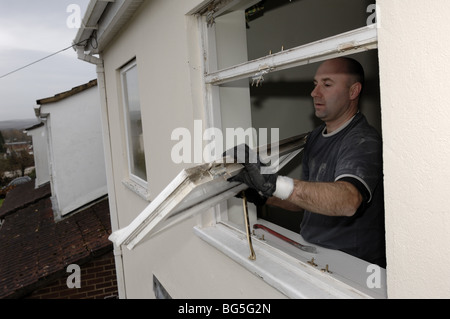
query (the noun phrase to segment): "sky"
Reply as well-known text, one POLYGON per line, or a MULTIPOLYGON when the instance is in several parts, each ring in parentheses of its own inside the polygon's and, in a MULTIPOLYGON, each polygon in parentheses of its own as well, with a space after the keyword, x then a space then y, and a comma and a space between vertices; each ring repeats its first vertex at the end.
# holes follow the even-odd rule
POLYGON ((75 87, 86 83, 96 78, 96 69, 94 65, 77 59, 76 53, 72 48, 9 75, 5 75, 56 52, 71 46, 78 30, 76 24, 84 15, 90 0, 0 0, 0 121, 20 119, 35 119, 34 108, 37 100, 53 96, 59 93, 67 91, 75 87))

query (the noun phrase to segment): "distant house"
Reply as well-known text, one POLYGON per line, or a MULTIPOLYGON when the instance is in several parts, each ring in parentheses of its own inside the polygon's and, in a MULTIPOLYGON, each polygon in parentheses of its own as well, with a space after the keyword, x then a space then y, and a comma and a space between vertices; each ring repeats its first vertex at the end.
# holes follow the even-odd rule
POLYGON ((24 152, 23 151, 31 154, 32 152, 32 146, 30 142, 24 141, 22 142, 8 142, 4 144, 4 145, 6 149, 6 154, 9 155, 13 153, 20 155, 20 152, 24 152))
POLYGON ((15 298, 52 299, 100 299, 117 297, 117 285, 112 245, 108 238, 111 231, 109 213, 108 200, 104 199, 85 209, 59 222, 55 221, 50 200, 51 192, 49 183, 36 188, 33 180, 15 188, 8 193, 3 205, 0 209, 0 299, 15 298), (73 272, 69 265, 79 266, 79 288, 67 284, 76 282, 69 277, 73 272))
POLYGON ((97 85, 97 80, 93 80, 88 83, 75 87, 68 91, 60 93, 54 96, 38 100, 35 112, 41 123, 26 130, 33 139, 35 161, 37 174, 36 187, 50 181, 52 197, 53 209, 56 218, 59 219, 85 205, 106 195, 107 191, 99 99, 97 85))

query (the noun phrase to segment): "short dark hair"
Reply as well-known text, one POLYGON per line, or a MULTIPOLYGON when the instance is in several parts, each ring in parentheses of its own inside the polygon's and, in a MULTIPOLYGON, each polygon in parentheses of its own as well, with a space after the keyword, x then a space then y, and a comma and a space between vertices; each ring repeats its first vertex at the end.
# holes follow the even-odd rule
POLYGON ((348 73, 354 76, 355 76, 357 82, 361 83, 361 84, 364 89, 365 79, 365 73, 363 68, 361 64, 356 60, 352 58, 346 57, 341 58, 346 62, 347 69, 348 73))

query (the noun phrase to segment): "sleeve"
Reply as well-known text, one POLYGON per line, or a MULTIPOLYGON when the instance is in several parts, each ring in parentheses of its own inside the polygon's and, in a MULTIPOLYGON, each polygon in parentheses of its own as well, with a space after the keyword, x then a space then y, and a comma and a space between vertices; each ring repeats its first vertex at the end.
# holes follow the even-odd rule
POLYGON ((360 192, 366 203, 370 202, 374 191, 378 183, 382 177, 382 144, 381 139, 377 133, 366 130, 360 133, 352 134, 343 142, 339 151, 338 160, 335 173, 335 181, 344 180, 353 184, 360 192))

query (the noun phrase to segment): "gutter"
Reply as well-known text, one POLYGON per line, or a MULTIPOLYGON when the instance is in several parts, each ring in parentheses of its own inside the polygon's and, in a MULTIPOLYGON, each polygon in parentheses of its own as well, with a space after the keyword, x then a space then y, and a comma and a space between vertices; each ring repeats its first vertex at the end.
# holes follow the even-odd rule
MULTIPOLYGON (((101 117, 103 133, 103 140, 106 170, 112 178, 111 182, 107 183, 107 187, 109 196, 110 217, 112 229, 119 229, 119 224, 115 191, 114 186, 114 181, 111 146, 111 137, 108 117, 109 119, 107 103, 106 80, 105 75, 104 62, 101 56, 97 57, 92 55, 94 53, 90 51, 91 39, 94 33, 98 28, 97 24, 109 3, 115 0, 91 0, 89 4, 80 28, 73 43, 77 54, 78 59, 88 63, 96 65, 97 81, 100 97, 101 113, 101 117)), ((113 251, 115 263, 118 289, 119 299, 126 299, 125 279, 122 254, 122 248, 114 246, 113 251)))
MULTIPOLYGON (((114 2, 114 0, 91 0, 89 3, 84 16, 82 20, 82 24, 77 33, 74 42, 75 45, 80 43, 91 38, 92 34, 98 29, 98 23, 109 2, 114 2)), ((89 42, 88 40, 85 46, 86 47, 89 42)))
MULTIPOLYGON (((107 103, 106 85, 104 65, 103 60, 85 53, 82 48, 78 48, 77 51, 78 55, 78 59, 96 65, 97 78, 100 97, 101 113, 102 119, 101 117, 103 132, 103 141, 105 157, 105 162, 106 170, 113 179, 111 183, 107 183, 108 192, 109 196, 110 216, 112 227, 112 229, 119 229, 119 225, 115 192, 114 185, 114 181, 111 146, 111 137, 108 117, 109 119, 107 103)), ((113 251, 115 260, 119 297, 121 299, 126 299, 125 280, 122 253, 122 248, 114 245, 113 251)))

